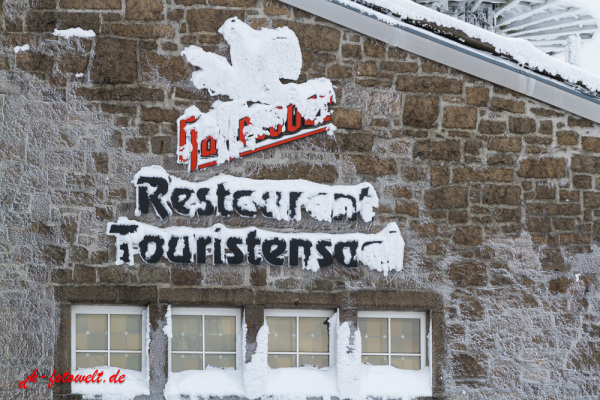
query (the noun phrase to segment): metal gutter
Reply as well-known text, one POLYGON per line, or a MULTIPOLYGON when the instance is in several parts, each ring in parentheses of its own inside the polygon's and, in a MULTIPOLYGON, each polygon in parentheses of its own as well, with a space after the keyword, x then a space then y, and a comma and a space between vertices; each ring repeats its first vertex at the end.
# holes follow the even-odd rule
POLYGON ((449 40, 420 28, 399 21, 394 24, 380 21, 376 16, 363 13, 360 9, 336 2, 336 0, 280 0, 283 2, 355 31, 418 55, 512 90, 593 121, 600 124, 600 99, 578 91, 560 82, 519 66, 512 62, 449 40))

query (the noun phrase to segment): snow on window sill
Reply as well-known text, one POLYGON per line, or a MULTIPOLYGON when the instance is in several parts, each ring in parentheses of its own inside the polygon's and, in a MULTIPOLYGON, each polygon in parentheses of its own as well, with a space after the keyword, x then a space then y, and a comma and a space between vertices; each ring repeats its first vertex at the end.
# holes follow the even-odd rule
MULTIPOLYGON (((102 400, 121 400, 132 399, 140 395, 150 395, 149 386, 146 373, 144 372, 118 368, 114 367, 100 367, 96 369, 104 373, 101 379, 105 381, 98 383, 72 383, 71 392, 75 394, 81 394, 84 399, 93 399, 97 395, 102 395, 102 400), (125 379, 123 383, 115 383, 109 382, 109 378, 120 370, 119 376, 125 375, 125 379)), ((72 374, 74 375, 81 374, 83 375, 94 374, 95 368, 88 368, 84 369, 79 369, 72 374)))

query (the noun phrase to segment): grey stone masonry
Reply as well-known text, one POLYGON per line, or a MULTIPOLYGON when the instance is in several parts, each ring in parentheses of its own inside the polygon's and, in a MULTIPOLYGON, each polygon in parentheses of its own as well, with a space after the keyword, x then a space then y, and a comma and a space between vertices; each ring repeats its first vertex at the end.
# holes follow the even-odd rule
MULTIPOLYGON (((587 120, 369 38, 274 0, 6 0, 2 1, 0 51, 0 399, 71 399, 68 387, 49 389, 43 380, 20 390, 17 384, 37 368, 43 373, 70 365, 70 304, 86 303, 151 305, 154 358, 166 351, 162 327, 166 305, 190 302, 240 306, 260 321, 265 306, 340 306, 344 320, 355 320, 357 309, 409 308, 430 311, 434 325, 434 396, 439 399, 598 399, 600 395, 600 126, 587 120), (193 173, 176 163, 177 119, 191 104, 206 112, 217 98, 191 85, 192 68, 179 53, 191 44, 228 57, 228 46, 216 30, 233 15, 257 28, 287 26, 295 32, 302 46, 303 67, 300 81, 327 76, 335 86, 337 100, 332 121, 337 127, 334 135, 319 134, 193 173), (106 225, 121 216, 162 227, 177 225, 204 227, 219 223, 233 227, 254 226, 275 231, 377 233, 390 222, 397 222, 406 243, 404 269, 386 276, 362 266, 351 270, 338 265, 314 272, 288 266, 145 264, 137 258, 134 266, 117 265, 114 239, 106 235, 106 225), (152 214, 136 217, 133 176, 142 166, 159 165, 180 178, 198 182, 221 173, 257 179, 304 179, 327 184, 373 183, 381 202, 374 221, 285 222, 264 218, 174 216, 162 221, 152 214), (95 39, 53 37, 52 30, 72 27, 95 30, 95 39), (14 53, 14 47, 27 44, 31 50, 14 53)), ((152 373, 151 399, 160 399, 166 377, 163 359, 152 373)), ((249 326, 249 349, 259 326, 249 326)))

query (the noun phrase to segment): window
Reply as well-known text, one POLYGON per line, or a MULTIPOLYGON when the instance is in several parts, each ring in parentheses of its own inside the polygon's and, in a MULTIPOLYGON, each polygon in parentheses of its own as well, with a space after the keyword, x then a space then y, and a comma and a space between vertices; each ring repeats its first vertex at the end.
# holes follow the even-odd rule
POLYGON ((330 353, 330 340, 328 320, 334 313, 330 311, 288 310, 265 310, 265 319, 269 328, 268 349, 268 363, 271 368, 297 367, 308 365, 322 368, 333 364, 330 353))
POLYGON ((142 351, 145 347, 145 327, 142 321, 142 313, 145 308, 129 306, 102 306, 80 305, 71 307, 71 363, 73 371, 80 368, 92 368, 108 366, 137 371, 141 371, 144 357, 142 351))
POLYGON ((172 317, 172 338, 170 344, 170 367, 172 372, 178 372, 188 370, 203 370, 210 366, 220 368, 232 368, 237 369, 241 363, 241 311, 237 309, 220 308, 216 309, 190 308, 172 308, 171 313, 172 317))
POLYGON ((425 312, 373 312, 365 311, 358 313, 358 323, 362 340, 362 363, 376 365, 391 365, 400 369, 419 370, 425 366, 425 312))

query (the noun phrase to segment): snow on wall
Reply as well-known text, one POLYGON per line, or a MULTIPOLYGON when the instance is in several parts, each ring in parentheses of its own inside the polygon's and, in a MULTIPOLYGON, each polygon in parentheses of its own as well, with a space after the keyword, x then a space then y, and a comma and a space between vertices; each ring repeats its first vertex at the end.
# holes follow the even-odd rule
POLYGON ((303 208, 313 219, 330 222, 344 218, 354 221, 359 213, 364 222, 371 222, 379 203, 377 195, 372 185, 366 182, 352 186, 330 186, 303 180, 254 180, 224 175, 220 175, 198 183, 189 182, 168 174, 161 166, 143 167, 135 176, 133 182, 136 187, 136 217, 149 212, 149 203, 160 218, 164 218, 173 214, 173 210, 178 214, 192 217, 198 214, 203 216, 214 214, 221 216, 229 216, 234 212, 243 217, 254 217, 258 214, 281 221, 301 221, 303 208))
POLYGON ((212 257, 212 264, 240 264, 247 258, 248 263, 258 265, 264 260, 273 265, 283 266, 285 256, 289 261, 289 265, 298 266, 298 257, 302 258, 302 268, 316 272, 322 267, 332 265, 334 259, 342 265, 352 268, 357 267, 359 261, 370 269, 381 272, 386 276, 392 271, 400 271, 403 265, 404 243, 398 227, 395 223, 391 223, 378 234, 347 233, 343 234, 298 233, 275 232, 254 228, 231 229, 219 224, 206 228, 175 227, 159 228, 120 217, 117 223, 108 223, 107 234, 116 237, 117 260, 116 265, 125 264, 134 265, 134 256, 139 255, 146 263, 156 263, 164 257, 172 262, 206 264, 208 255, 212 257))
POLYGON ((56 36, 68 39, 72 37, 91 38, 97 36, 93 30, 85 30, 79 27, 76 28, 71 28, 63 30, 56 29, 53 31, 53 35, 56 36))
POLYGON ((240 396, 246 398, 262 398, 284 400, 301 400, 313 397, 321 397, 327 400, 338 398, 354 400, 366 400, 375 395, 383 399, 392 399, 401 398, 407 400, 424 396, 431 396, 431 372, 428 367, 418 371, 401 370, 388 366, 374 366, 362 364, 360 356, 361 352, 360 335, 359 330, 352 334, 348 322, 339 325, 338 312, 328 320, 329 325, 330 343, 336 343, 337 347, 331 349, 330 359, 335 359, 335 366, 322 368, 308 367, 271 369, 268 364, 268 346, 269 328, 266 322, 260 329, 257 336, 256 349, 250 361, 237 370, 214 368, 201 371, 185 371, 177 373, 171 373, 165 391, 165 398, 170 399, 178 399, 182 396, 196 396, 206 398, 216 396, 240 396))
MULTIPOLYGON (((211 94, 229 96, 231 101, 215 101, 210 111, 204 114, 195 106, 189 107, 177 122, 178 126, 191 118, 193 122, 185 124, 186 140, 181 142, 178 151, 178 162, 188 163, 192 156, 194 136, 197 143, 195 148, 200 149, 203 141, 213 138, 216 154, 209 159, 219 164, 240 157, 241 152, 255 150, 258 140, 281 135, 289 126, 285 120, 290 118, 288 106, 293 105, 297 113, 317 126, 328 120, 331 114, 327 106, 336 99, 331 82, 325 78, 312 79, 303 83, 282 83, 281 79, 298 80, 302 65, 302 57, 299 42, 294 32, 286 27, 256 30, 234 17, 227 20, 219 30, 230 47, 231 65, 225 57, 204 50, 197 46, 189 46, 181 53, 189 63, 201 69, 192 73, 192 82, 197 89, 209 89, 211 94), (249 122, 244 128, 240 128, 240 121, 247 118, 249 122)), ((327 130, 330 135, 336 128, 329 123, 327 130)))

